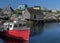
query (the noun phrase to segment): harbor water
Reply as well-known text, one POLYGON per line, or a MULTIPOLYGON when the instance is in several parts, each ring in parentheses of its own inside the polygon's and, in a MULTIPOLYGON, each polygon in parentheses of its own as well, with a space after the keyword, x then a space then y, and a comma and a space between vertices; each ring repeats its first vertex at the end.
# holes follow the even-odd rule
MULTIPOLYGON (((60 22, 56 23, 46 23, 35 26, 32 26, 31 29, 31 33, 29 42, 23 42, 26 43, 60 43, 60 22)), ((0 43, 4 43, 5 42, 4 39, 0 38, 0 43)))

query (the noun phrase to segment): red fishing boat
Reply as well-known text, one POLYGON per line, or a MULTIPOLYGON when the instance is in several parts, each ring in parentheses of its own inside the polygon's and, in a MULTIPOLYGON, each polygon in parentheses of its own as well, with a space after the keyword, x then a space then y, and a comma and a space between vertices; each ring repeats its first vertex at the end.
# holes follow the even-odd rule
POLYGON ((27 41, 29 40, 30 34, 30 29, 26 24, 26 22, 23 22, 21 21, 16 23, 12 22, 8 22, 4 23, 4 31, 3 32, 8 42, 11 40, 13 40, 13 41, 17 40, 17 42, 20 41, 24 40, 27 41))

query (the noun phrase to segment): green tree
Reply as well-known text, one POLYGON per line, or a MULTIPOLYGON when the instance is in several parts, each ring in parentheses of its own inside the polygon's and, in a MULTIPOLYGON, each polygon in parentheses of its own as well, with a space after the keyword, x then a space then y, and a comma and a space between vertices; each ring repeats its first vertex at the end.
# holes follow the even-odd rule
POLYGON ((21 14, 22 12, 22 10, 16 9, 15 11, 14 9, 14 14, 21 14))

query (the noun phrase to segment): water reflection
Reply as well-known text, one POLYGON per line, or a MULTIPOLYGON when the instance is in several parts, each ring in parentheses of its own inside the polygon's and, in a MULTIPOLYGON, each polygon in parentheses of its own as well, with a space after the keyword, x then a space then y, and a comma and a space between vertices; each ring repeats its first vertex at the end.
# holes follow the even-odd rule
POLYGON ((4 43, 5 41, 4 40, 0 38, 0 43, 4 43))
POLYGON ((29 41, 18 42, 14 41, 8 41, 1 38, 0 39, 0 43, 29 43, 29 41))
POLYGON ((41 34, 40 35, 36 35, 36 36, 30 38, 30 43, 60 43, 60 23, 45 23, 43 27, 43 30, 41 34))
POLYGON ((12 41, 10 41, 6 43, 29 43, 29 41, 17 42, 13 41, 15 42, 12 41))
POLYGON ((43 32, 43 28, 44 24, 39 24, 41 25, 33 25, 31 28, 31 32, 30 36, 33 36, 41 34, 43 32))

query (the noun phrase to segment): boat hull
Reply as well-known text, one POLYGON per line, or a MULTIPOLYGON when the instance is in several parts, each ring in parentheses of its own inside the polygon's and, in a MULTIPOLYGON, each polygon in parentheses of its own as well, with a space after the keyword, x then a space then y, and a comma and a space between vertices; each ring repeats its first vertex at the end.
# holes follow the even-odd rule
POLYGON ((30 35, 30 29, 24 29, 22 30, 11 30, 0 32, 0 36, 4 39, 6 39, 4 40, 8 43, 12 42, 10 43, 15 43, 16 42, 17 43, 27 41, 29 41, 30 35))
POLYGON ((5 36, 10 37, 14 37, 18 39, 29 40, 30 34, 30 29, 25 29, 21 30, 12 30, 6 31, 5 36))

